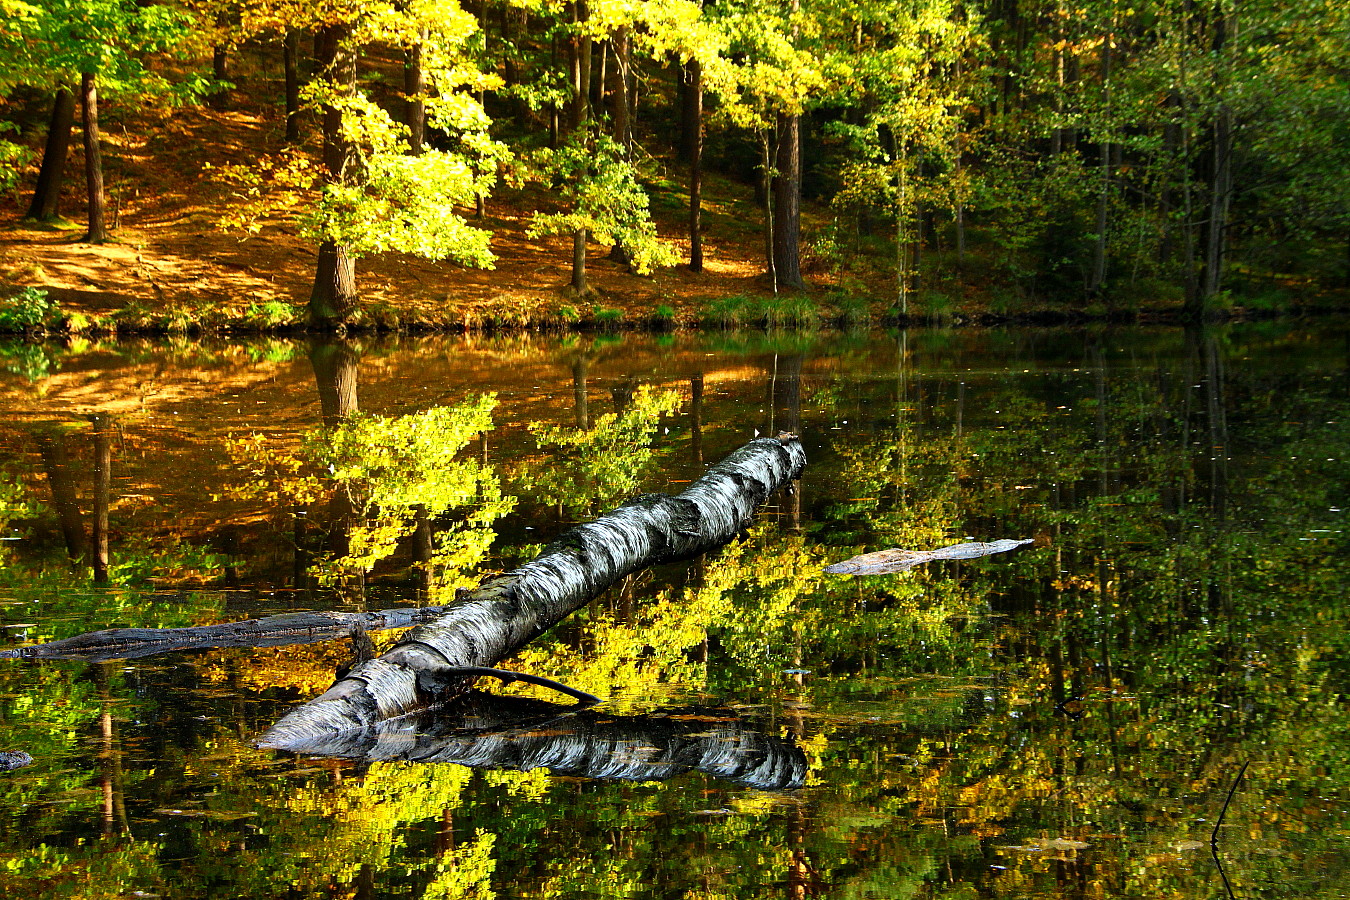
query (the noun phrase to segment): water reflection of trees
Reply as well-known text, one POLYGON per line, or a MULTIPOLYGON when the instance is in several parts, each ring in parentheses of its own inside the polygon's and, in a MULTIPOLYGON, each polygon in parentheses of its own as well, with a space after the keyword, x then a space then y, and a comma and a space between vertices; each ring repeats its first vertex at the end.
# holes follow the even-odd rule
MULTIPOLYGON (((691 774, 686 785, 582 785, 537 773, 277 760, 249 749, 236 721, 193 724, 225 701, 151 710, 145 697, 198 689, 276 700, 279 684, 301 687, 309 657, 223 657, 193 668, 198 684, 109 673, 133 836, 93 849, 74 840, 102 819, 103 700, 91 675, 47 668, 5 672, 5 719, 15 746, 67 764, 12 773, 9 809, 26 807, 19 870, 70 886, 59 872, 88 873, 102 884, 199 896, 226 882, 236 894, 476 891, 531 896, 587 893, 602 881, 634 894, 780 896, 787 890, 845 895, 1214 896, 1221 889, 1209 861, 1180 841, 1204 841, 1239 765, 1253 764, 1220 838, 1238 895, 1334 897, 1349 868, 1342 842, 1347 755, 1346 543, 1342 518, 1350 431, 1342 360, 1307 359, 1300 343, 1265 337, 1243 352, 1282 360, 1259 372, 1237 363, 1222 334, 1133 339, 1126 354, 1108 337, 986 337, 1021 375, 973 371, 957 342, 936 332, 874 354, 867 377, 824 378, 808 356, 800 386, 802 425, 816 445, 800 534, 769 522, 690 578, 678 572, 647 583, 624 609, 600 607, 526 651, 516 663, 615 699, 614 715, 643 712, 662 691, 736 699, 797 741, 812 763, 812 781, 791 801, 758 796, 691 774), (865 548, 937 545, 966 537, 1037 537, 1034 551, 873 579, 825 578, 819 566, 865 548), (130 723, 155 716, 172 721, 173 751, 146 747, 130 723), (1063 367, 1037 364, 1051 341, 1053 358, 1075 357, 1063 367)), ((770 372, 754 350, 765 380, 698 394, 697 417, 719 425, 733 419, 728 393, 763 408, 770 372)), ((332 443, 322 443, 314 477, 332 492, 332 443)), ((417 513, 399 522, 405 554, 417 513)))

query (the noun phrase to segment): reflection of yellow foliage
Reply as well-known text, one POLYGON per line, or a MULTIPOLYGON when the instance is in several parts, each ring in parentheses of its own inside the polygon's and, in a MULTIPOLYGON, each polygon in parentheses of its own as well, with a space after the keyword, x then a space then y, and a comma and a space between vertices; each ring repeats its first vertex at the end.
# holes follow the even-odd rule
POLYGON ((399 541, 413 534, 420 524, 457 511, 461 516, 454 522, 437 522, 431 567, 440 586, 468 586, 464 573, 482 562, 495 535, 491 524, 514 507, 514 498, 503 495, 496 472, 476 459, 458 458, 458 454, 475 436, 492 428, 493 395, 484 395, 455 406, 439 407, 400 417, 354 416, 331 430, 317 430, 306 435, 298 451, 280 453, 266 436, 254 434, 231 440, 227 446, 238 468, 247 474, 228 489, 229 495, 268 502, 288 512, 298 507, 311 507, 341 491, 349 502, 354 520, 347 529, 349 552, 343 558, 319 561, 320 578, 331 581, 366 572, 395 551, 399 541))
POLYGON ((515 473, 514 480, 546 505, 560 505, 579 511, 610 506, 636 492, 652 458, 651 442, 661 416, 670 414, 680 405, 679 393, 670 390, 656 391, 645 385, 638 388, 631 404, 622 414, 612 413, 599 417, 589 429, 533 424, 530 428, 540 448, 549 451, 549 458, 541 463, 528 464, 515 473))

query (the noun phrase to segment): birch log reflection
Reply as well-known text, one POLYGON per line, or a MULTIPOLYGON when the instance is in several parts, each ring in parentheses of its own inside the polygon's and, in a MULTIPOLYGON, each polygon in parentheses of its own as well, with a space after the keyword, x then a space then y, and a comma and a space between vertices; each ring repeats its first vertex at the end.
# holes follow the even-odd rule
POLYGON ((754 440, 715 465, 679 496, 652 494, 639 496, 595 520, 571 529, 524 566, 462 594, 437 621, 417 628, 382 656, 358 665, 320 696, 286 715, 259 740, 259 747, 295 749, 331 733, 371 727, 382 720, 450 699, 468 689, 474 680, 457 669, 492 666, 598 596, 619 578, 655 564, 694 557, 727 543, 749 522, 756 507, 801 472, 806 462, 802 444, 793 434, 754 440))
POLYGON ((791 741, 763 733, 728 710, 684 708, 663 710, 643 716, 614 716, 594 709, 582 710, 536 700, 471 692, 451 713, 436 709, 382 722, 373 728, 325 736, 289 748, 306 754, 372 761, 448 762, 475 768, 527 770, 546 768, 555 774, 607 780, 661 781, 695 770, 758 790, 790 790, 803 786, 809 766, 804 752, 791 741))

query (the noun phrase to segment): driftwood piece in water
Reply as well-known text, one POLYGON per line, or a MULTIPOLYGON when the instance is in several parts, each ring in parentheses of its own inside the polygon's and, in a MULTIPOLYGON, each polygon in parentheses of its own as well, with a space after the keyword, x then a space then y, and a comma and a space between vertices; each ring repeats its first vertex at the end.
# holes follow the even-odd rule
POLYGON ((659 781, 695 770, 763 791, 801 788, 809 768, 804 752, 793 743, 759 731, 728 710, 675 708, 641 716, 618 716, 517 697, 503 697, 473 692, 450 705, 382 721, 370 728, 316 736, 311 741, 288 748, 305 754, 373 761, 449 762, 477 768, 529 770, 544 767, 556 774, 608 780, 659 781))
POLYGON ((937 560, 970 559, 1008 551, 1034 542, 1030 539, 1017 540, 1004 539, 992 542, 975 542, 958 544, 932 550, 889 549, 861 555, 824 567, 823 572, 834 574, 881 574, 903 572, 927 562, 937 560))
POLYGON ((431 621, 444 612, 448 606, 394 609, 362 613, 322 612, 293 612, 217 625, 176 628, 122 628, 91 632, 47 643, 0 650, 0 658, 81 659, 96 661, 137 658, 163 653, 194 649, 282 646, 345 638, 355 629, 363 631, 409 627, 431 621))
POLYGON ((459 597, 437 621, 417 628, 382 656, 360 665, 317 698, 287 714, 262 737, 258 746, 283 749, 310 743, 325 734, 369 727, 385 719, 444 701, 468 689, 474 680, 454 672, 465 666, 493 666, 599 595, 620 578, 655 564, 694 557, 725 545, 749 523, 757 506, 801 473, 806 461, 802 445, 794 435, 753 440, 708 470, 680 495, 651 494, 637 497, 594 521, 573 528, 543 550, 534 560, 459 597))

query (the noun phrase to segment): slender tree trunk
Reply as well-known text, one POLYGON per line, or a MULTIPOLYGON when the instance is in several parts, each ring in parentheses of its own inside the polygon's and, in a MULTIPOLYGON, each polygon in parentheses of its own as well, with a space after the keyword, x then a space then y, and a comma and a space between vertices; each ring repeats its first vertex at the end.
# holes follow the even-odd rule
MULTIPOLYGON (((1096 236, 1094 245, 1093 266, 1088 285, 1088 293, 1097 294, 1105 289, 1107 270, 1108 252, 1109 201, 1111 182, 1112 147, 1109 140, 1103 139, 1099 141, 1099 183, 1096 210, 1096 236)), ((1113 60, 1112 45, 1114 38, 1114 21, 1103 36, 1100 66, 1105 116, 1109 122, 1111 116, 1111 73, 1113 60)))
MULTIPOLYGON (((315 278, 309 302, 309 317, 312 324, 321 327, 332 327, 342 322, 351 312, 357 301, 354 262, 345 248, 330 240, 322 243, 319 249, 315 278)), ((347 25, 323 26, 317 38, 319 75, 339 91, 350 92, 355 90, 356 67, 355 54, 349 45, 350 29, 347 25)), ((352 149, 342 133, 342 112, 335 107, 325 106, 321 117, 324 145, 325 176, 329 184, 350 183, 359 176, 354 170, 352 149)))
POLYGON ((704 148, 702 69, 699 60, 691 60, 688 69, 689 83, 687 89, 693 100, 693 139, 690 156, 690 207, 689 211, 690 255, 689 268, 695 272, 702 272, 704 264, 701 222, 701 207, 703 152, 704 148))
POLYGON ((55 221, 59 216, 59 199, 73 131, 75 99, 71 92, 63 88, 58 90, 54 98, 51 118, 36 186, 26 217, 41 222, 55 221))
POLYGON ((288 714, 263 736, 259 746, 288 749, 306 741, 363 733, 378 722, 464 694, 478 674, 463 669, 490 665, 510 655, 629 574, 658 563, 692 558, 727 543, 752 519, 756 507, 803 470, 806 456, 798 439, 763 438, 747 444, 713 467, 678 497, 646 494, 593 521, 570 530, 524 567, 488 581, 457 599, 440 619, 416 630, 384 655, 356 666, 322 695, 288 714))
POLYGON ((691 394, 690 417, 691 439, 691 451, 694 463, 702 465, 704 461, 702 442, 702 408, 705 382, 704 375, 701 371, 690 378, 691 394))
POLYGON ((698 65, 697 60, 690 60, 679 69, 677 74, 679 90, 680 128, 677 150, 679 162, 692 163, 698 136, 697 131, 701 127, 702 107, 701 85, 696 83, 696 75, 693 67, 698 65))
POLYGON ((86 180, 88 200, 88 230, 85 241, 95 244, 107 243, 108 233, 105 224, 105 208, 106 202, 99 139, 97 84, 96 73, 86 72, 81 74, 81 102, 86 180))
POLYGON ((425 79, 422 62, 423 48, 426 33, 424 29, 422 39, 404 51, 404 72, 405 122, 409 130, 409 147, 411 155, 419 155, 423 152, 425 136, 425 79))
POLYGON ((94 583, 105 584, 109 582, 109 546, 108 533, 111 496, 111 434, 108 416, 97 414, 92 417, 94 444, 94 509, 92 535, 93 555, 92 562, 94 583))
POLYGON ((795 290, 804 290, 806 286, 800 271, 800 221, 801 175, 800 116, 779 116, 779 138, 776 164, 777 174, 774 180, 772 201, 774 208, 774 257, 776 280, 779 285, 795 290))
POLYGON ((764 237, 767 273, 770 279, 774 293, 777 294, 779 285, 776 255, 776 234, 772 185, 773 181, 770 142, 770 132, 766 129, 760 129, 759 136, 761 155, 761 189, 765 211, 764 237))
POLYGON ((289 144, 300 143, 300 86, 299 59, 300 31, 295 28, 287 28, 283 40, 283 60, 284 68, 286 124, 285 141, 289 144))
POLYGON ((1212 128, 1212 142, 1211 179, 1209 195, 1202 291, 1205 297, 1213 297, 1222 291, 1229 211, 1233 189, 1232 166, 1233 142, 1231 109, 1222 105, 1216 115, 1212 128))
MULTIPOLYGON (((592 41, 588 35, 577 33, 572 36, 571 47, 571 73, 573 94, 571 113, 571 130, 574 135, 580 135, 586 129, 589 116, 589 104, 591 73, 592 41)), ((571 286, 578 296, 584 296, 588 289, 586 275, 587 233, 586 229, 576 229, 573 234, 573 260, 571 286)), ((589 8, 585 0, 578 0, 572 4, 572 21, 579 29, 583 28, 589 19, 589 8)))

